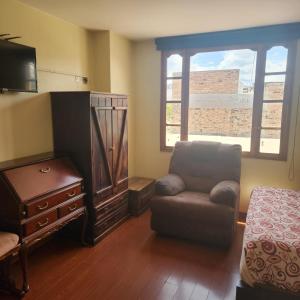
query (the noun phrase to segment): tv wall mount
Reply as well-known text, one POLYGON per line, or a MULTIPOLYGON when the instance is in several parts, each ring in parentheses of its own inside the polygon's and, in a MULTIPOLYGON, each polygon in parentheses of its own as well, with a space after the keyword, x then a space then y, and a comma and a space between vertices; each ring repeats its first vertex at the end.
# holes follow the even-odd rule
POLYGON ((8 41, 11 40, 21 38, 21 36, 9 36, 12 34, 5 33, 4 34, 0 34, 0 39, 8 41))

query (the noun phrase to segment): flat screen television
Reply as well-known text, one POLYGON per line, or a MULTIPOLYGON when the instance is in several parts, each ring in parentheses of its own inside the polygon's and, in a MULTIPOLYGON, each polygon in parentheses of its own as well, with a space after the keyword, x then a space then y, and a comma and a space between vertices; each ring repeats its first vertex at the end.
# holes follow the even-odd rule
POLYGON ((36 52, 34 48, 19 44, 4 40, 0 40, 0 91, 34 92, 37 92, 37 84, 36 61, 36 52))

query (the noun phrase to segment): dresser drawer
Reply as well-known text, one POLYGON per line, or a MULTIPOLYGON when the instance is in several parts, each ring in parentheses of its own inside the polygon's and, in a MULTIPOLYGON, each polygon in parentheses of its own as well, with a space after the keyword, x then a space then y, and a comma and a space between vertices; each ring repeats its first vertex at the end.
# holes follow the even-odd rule
POLYGON ((25 224, 24 223, 25 235, 27 236, 43 228, 56 221, 58 218, 57 214, 57 210, 54 210, 50 212, 42 215, 42 216, 35 219, 25 224))
POLYGON ((120 207, 124 205, 128 205, 128 193, 126 193, 119 196, 105 204, 97 208, 96 209, 96 222, 102 219, 106 216, 110 214, 114 211, 119 209, 120 207))
POLYGON ((71 202, 71 203, 68 204, 58 208, 58 212, 59 218, 63 217, 73 212, 82 207, 83 207, 84 203, 83 204, 84 199, 82 198, 71 202))
POLYGON ((77 185, 57 193, 41 199, 35 201, 31 203, 25 205, 26 213, 27 213, 27 217, 31 217, 40 213, 63 202, 76 196, 80 194, 81 194, 81 185, 77 185))
POLYGON ((120 221, 128 215, 128 205, 124 205, 121 207, 116 211, 112 214, 107 217, 103 220, 95 224, 94 229, 94 233, 95 231, 96 235, 100 235, 111 228, 120 221))
POLYGON ((99 192, 95 193, 94 197, 93 198, 93 205, 95 206, 104 205, 102 204, 110 198, 113 197, 113 188, 111 187, 103 189, 99 192))
POLYGON ((122 181, 118 184, 117 183, 117 187, 118 193, 119 193, 128 189, 128 179, 126 179, 122 181))

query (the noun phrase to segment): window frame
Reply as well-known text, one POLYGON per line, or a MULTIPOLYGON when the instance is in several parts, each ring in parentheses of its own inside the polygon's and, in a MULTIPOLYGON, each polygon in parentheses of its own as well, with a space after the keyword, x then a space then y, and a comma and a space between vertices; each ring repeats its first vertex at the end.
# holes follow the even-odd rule
POLYGON ((190 66, 190 58, 197 53, 249 49, 257 52, 253 102, 252 124, 251 135, 251 142, 250 151, 243 151, 243 157, 279 160, 287 160, 291 109, 296 53, 297 45, 297 41, 279 42, 260 44, 251 44, 235 45, 223 47, 199 48, 188 49, 168 50, 161 51, 161 87, 160 110, 160 150, 169 152, 173 151, 173 146, 166 146, 166 128, 171 125, 166 123, 166 107, 167 103, 181 103, 181 113, 180 136, 181 141, 188 141, 188 124, 189 102, 189 88, 190 66), (284 93, 282 101, 282 109, 280 141, 280 147, 279 154, 271 153, 263 153, 259 151, 261 130, 263 129, 262 124, 262 117, 263 103, 267 103, 264 99, 264 77, 270 75, 281 75, 285 74, 285 78, 284 93), (168 57, 175 54, 179 54, 182 58, 181 95, 181 101, 167 101, 167 78, 167 62, 168 57), (287 64, 285 72, 266 72, 266 61, 267 51, 276 46, 284 46, 288 51, 287 64))

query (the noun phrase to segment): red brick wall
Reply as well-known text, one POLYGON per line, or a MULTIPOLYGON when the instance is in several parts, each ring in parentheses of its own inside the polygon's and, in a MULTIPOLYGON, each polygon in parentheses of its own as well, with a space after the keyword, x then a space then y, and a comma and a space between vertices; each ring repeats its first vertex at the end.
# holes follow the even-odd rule
POLYGON ((189 133, 192 134, 217 135, 247 137, 251 135, 252 119, 252 109, 248 108, 239 109, 221 108, 199 108, 197 109, 190 109, 189 116, 189 133))
POLYGON ((281 82, 266 82, 265 84, 264 95, 264 99, 267 100, 281 100, 283 99, 284 89, 284 84, 281 82))
POLYGON ((216 94, 235 94, 238 92, 239 82, 239 70, 235 69, 231 70, 224 70, 202 71, 194 71, 190 73, 190 94, 207 94, 211 93, 216 94))
MULTIPOLYGON (((189 133, 193 134, 234 136, 247 137, 251 136, 252 120, 252 107, 247 107, 225 108, 219 107, 198 107, 196 108, 190 108, 189 115, 189 133)), ((196 71, 190 73, 190 94, 237 94, 239 87, 239 70, 232 70, 196 71)), ((262 118, 264 127, 281 127, 281 116, 282 104, 265 104, 263 108, 263 116, 262 118)), ((265 85, 264 99, 281 100, 283 97, 283 92, 284 84, 276 82, 270 83, 266 82, 265 85)), ((180 124, 180 105, 176 104, 169 104, 167 107, 167 122, 180 124)), ((173 85, 172 92, 174 99, 180 99, 180 86, 181 82, 177 81, 173 85)), ((278 137, 278 131, 265 131, 262 137, 278 137)))
MULTIPOLYGON (((238 93, 239 83, 239 69, 233 69, 231 70, 224 70, 202 71, 192 71, 190 74, 190 93, 193 94, 234 94, 238 93)), ((181 87, 181 80, 174 80, 172 90, 173 99, 180 99, 181 87)))

